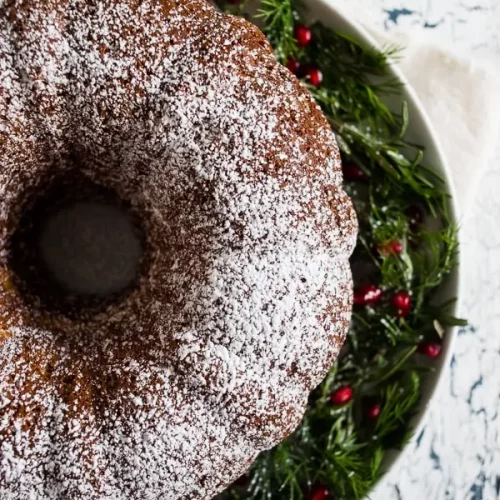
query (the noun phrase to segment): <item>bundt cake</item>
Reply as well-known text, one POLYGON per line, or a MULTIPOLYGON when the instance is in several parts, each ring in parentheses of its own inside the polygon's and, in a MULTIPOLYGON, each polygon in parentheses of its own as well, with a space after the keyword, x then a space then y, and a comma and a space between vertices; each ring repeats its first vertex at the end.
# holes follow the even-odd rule
POLYGON ((7 500, 209 499, 243 473, 259 452, 278 443, 299 424, 310 391, 320 382, 341 348, 350 320, 351 278, 348 260, 356 239, 356 221, 352 206, 342 187, 339 152, 327 122, 305 88, 275 60, 263 33, 246 21, 220 13, 204 0, 0 0, 0 498, 7 500), (133 285, 109 297, 87 294, 82 301, 37 270, 36 219, 62 204, 90 197, 119 200, 138 224, 143 253, 133 285))

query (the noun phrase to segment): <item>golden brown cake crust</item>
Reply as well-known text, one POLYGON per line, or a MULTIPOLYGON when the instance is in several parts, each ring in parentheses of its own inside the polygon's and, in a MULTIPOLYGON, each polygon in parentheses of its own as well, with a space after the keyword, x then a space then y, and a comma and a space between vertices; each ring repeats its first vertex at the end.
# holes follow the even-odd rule
POLYGON ((338 353, 348 327, 351 305, 351 278, 348 259, 355 242, 356 226, 352 205, 342 190, 339 153, 333 134, 313 99, 294 77, 276 62, 263 35, 249 23, 217 12, 203 0, 0 0, 0 498, 8 500, 205 499, 213 496, 242 473, 259 452, 276 444, 297 426, 304 411, 308 392, 319 383, 338 353), (28 305, 14 284, 7 247, 26 197, 59 176, 71 175, 75 170, 128 200, 145 221, 151 262, 137 289, 120 302, 97 314, 76 319, 28 305))

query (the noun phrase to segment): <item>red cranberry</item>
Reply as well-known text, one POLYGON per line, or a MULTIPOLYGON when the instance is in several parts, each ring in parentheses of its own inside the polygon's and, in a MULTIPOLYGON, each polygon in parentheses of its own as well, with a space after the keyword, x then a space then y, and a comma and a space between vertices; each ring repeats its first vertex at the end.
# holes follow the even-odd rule
POLYGON ((311 42, 312 38, 312 34, 311 30, 307 26, 300 24, 296 26, 295 30, 294 35, 297 41, 297 45, 300 47, 306 47, 311 42))
POLYGON ((318 485, 313 488, 310 493, 307 497, 308 500, 326 500, 331 498, 331 496, 329 490, 324 486, 318 485))
POLYGON ((313 67, 307 69, 306 75, 309 81, 313 86, 318 87, 320 86, 323 80, 323 75, 321 71, 317 68, 313 67))
POLYGON ((349 386, 342 386, 331 394, 330 398, 332 403, 338 406, 344 405, 351 401, 353 397, 353 389, 349 386))
POLYGON ((344 180, 348 182, 356 182, 364 180, 366 176, 364 172, 360 167, 355 164, 351 162, 344 162, 342 167, 343 172, 344 180))
POLYGON ((355 305, 365 306, 369 305, 373 305, 381 300, 383 294, 382 290, 375 285, 371 284, 364 284, 355 291, 353 299, 355 305))
POLYGON ((441 351, 442 347, 440 343, 434 342, 423 342, 418 345, 418 352, 430 358, 434 358, 438 357, 441 351))
POLYGON ((379 417, 381 410, 381 405, 377 402, 371 402, 367 407, 366 411, 366 415, 369 420, 375 420, 379 417))
POLYGON ((377 248, 380 254, 385 256, 392 255, 397 255, 401 254, 403 250, 403 246, 401 242, 396 240, 392 240, 382 245, 377 246, 377 248))
POLYGON ((408 292, 402 291, 395 294, 392 300, 392 304, 397 310, 397 317, 404 317, 408 315, 411 310, 411 297, 408 292))
POLYGON ((291 72, 295 75, 298 75, 300 71, 301 67, 301 65, 299 61, 295 59, 292 58, 287 61, 287 65, 286 65, 290 72, 291 72))

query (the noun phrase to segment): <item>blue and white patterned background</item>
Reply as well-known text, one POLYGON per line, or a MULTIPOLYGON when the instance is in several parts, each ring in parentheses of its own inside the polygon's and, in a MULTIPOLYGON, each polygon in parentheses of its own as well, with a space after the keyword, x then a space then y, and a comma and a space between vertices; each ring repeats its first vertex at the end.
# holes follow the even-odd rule
MULTIPOLYGON (((500 499, 500 217, 500 136, 497 151, 492 159, 472 204, 462 223, 463 235, 462 259, 466 263, 463 316, 467 317, 473 326, 463 330, 458 337, 450 368, 427 416, 425 428, 405 453, 402 459, 385 478, 371 499, 376 500, 489 500, 500 499)), ((500 0, 337 0, 339 6, 353 7, 354 2, 364 20, 369 19, 380 29, 417 32, 428 40, 453 49, 481 63, 500 67, 500 0)))

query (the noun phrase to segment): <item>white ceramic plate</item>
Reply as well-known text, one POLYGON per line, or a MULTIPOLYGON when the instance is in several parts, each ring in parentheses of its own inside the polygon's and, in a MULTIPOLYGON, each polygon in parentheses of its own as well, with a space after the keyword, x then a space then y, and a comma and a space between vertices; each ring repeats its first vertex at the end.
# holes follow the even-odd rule
MULTIPOLYGON (((448 191, 451 196, 450 203, 450 215, 453 222, 457 222, 459 213, 456 203, 456 196, 450 171, 435 132, 417 96, 395 64, 391 64, 391 70, 394 76, 404 83, 404 88, 401 97, 395 98, 391 97, 389 107, 400 110, 403 101, 407 101, 410 117, 407 138, 416 144, 422 144, 425 148, 424 160, 427 166, 435 169, 446 182, 448 191)), ((365 45, 377 47, 375 40, 360 26, 340 11, 333 0, 306 0, 305 5, 311 21, 319 20, 325 25, 349 34, 365 45)), ((444 335, 442 352, 438 360, 431 364, 436 369, 425 377, 422 389, 422 399, 417 414, 411 423, 415 431, 414 436, 418 435, 425 422, 424 418, 430 403, 449 364, 457 332, 457 328, 447 328, 444 335)), ((442 302, 451 298, 460 298, 461 279, 460 262, 441 289, 439 298, 442 302)), ((396 461, 403 455, 404 451, 394 451, 389 455, 385 464, 385 470, 395 466, 396 461)), ((459 317, 459 299, 451 312, 454 316, 459 317)))

